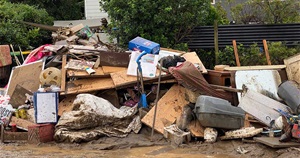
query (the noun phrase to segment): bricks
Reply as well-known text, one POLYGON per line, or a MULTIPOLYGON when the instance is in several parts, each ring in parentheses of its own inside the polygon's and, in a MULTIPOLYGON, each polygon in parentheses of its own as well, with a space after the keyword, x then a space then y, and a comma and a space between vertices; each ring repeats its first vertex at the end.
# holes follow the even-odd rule
POLYGON ((37 125, 28 126, 28 143, 36 144, 39 143, 43 143, 53 141, 54 131, 54 124, 35 124, 37 125))

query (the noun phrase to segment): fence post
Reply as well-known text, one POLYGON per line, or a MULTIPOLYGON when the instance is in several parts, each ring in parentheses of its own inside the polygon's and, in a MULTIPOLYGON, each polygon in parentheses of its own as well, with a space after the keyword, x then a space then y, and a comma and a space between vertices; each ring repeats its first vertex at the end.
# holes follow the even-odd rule
POLYGON ((214 40, 215 54, 215 63, 216 65, 219 64, 218 60, 219 52, 218 37, 218 20, 214 20, 214 40))
POLYGON ((266 58, 268 65, 271 65, 271 62, 268 50, 268 47, 267 42, 264 38, 263 43, 263 44, 265 52, 266 58))

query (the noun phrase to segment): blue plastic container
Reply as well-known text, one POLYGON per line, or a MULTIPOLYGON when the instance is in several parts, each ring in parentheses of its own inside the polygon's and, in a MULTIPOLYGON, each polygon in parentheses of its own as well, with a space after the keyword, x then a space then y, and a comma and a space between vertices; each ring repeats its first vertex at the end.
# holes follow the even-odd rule
POLYGON ((128 48, 131 50, 143 52, 141 51, 144 51, 149 54, 159 54, 160 48, 160 44, 154 42, 143 38, 141 37, 137 37, 133 39, 129 42, 128 48))

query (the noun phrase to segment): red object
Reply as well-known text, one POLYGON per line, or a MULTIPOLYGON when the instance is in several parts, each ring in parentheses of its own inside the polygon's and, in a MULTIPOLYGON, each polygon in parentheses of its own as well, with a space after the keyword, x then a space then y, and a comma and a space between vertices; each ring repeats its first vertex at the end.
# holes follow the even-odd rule
POLYGON ((28 143, 35 143, 33 144, 49 142, 55 140, 53 139, 54 133, 54 124, 35 124, 37 125, 28 126, 28 143))
POLYGON ((43 45, 30 52, 30 53, 25 60, 23 64, 24 65, 29 63, 34 62, 41 59, 46 56, 51 56, 52 54, 52 52, 43 51, 45 50, 43 49, 47 46, 50 46, 50 44, 45 44, 47 45, 43 45))
POLYGON ((12 63, 12 58, 11 58, 9 45, 0 45, 0 67, 5 67, 3 66, 11 65, 12 63))
POLYGON ((13 132, 17 132, 17 129, 16 124, 11 124, 11 131, 13 132))
POLYGON ((296 138, 300 138, 300 128, 298 124, 294 124, 293 126, 292 133, 292 137, 296 138))

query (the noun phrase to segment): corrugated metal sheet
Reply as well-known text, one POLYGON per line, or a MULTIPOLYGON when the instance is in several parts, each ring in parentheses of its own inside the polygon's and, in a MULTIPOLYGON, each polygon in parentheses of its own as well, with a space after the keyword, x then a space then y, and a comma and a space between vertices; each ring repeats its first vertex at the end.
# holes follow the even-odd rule
MULTIPOLYGON (((252 45, 250 44, 256 43, 260 46, 262 46, 262 40, 265 39, 272 42, 275 41, 285 41, 289 46, 293 46, 297 45, 300 40, 300 24, 286 24, 266 25, 262 25, 255 24, 251 25, 227 25, 219 26, 218 33, 219 47, 222 48, 226 47, 226 45, 232 45, 232 40, 236 39, 237 43, 241 43, 247 46, 252 45)), ((195 49, 214 48, 214 31, 213 26, 204 26, 202 27, 196 27, 183 41, 188 43, 190 49, 195 49)))

